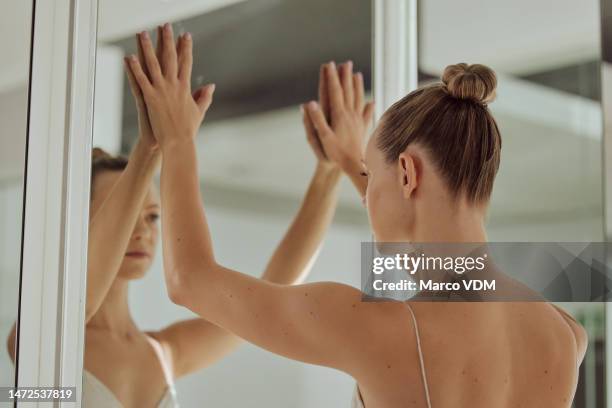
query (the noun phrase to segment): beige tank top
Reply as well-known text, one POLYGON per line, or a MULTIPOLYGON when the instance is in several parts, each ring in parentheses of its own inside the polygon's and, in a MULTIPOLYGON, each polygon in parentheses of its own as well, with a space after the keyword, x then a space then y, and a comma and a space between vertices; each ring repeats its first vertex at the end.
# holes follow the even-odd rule
MULTIPOLYGON (((426 374, 423 355, 420 338, 416 317, 411 307, 408 303, 404 303, 407 307, 412 317, 415 333, 419 358, 420 369, 424 386, 424 392, 427 405, 428 408, 432 408, 426 374)), ((356 385, 352 401, 352 408, 365 408, 365 407, 358 385, 356 385)))
MULTIPOLYGON (((82 408, 123 408, 123 406, 111 390, 94 375, 85 369, 83 372, 83 381, 82 408)), ((172 370, 171 359, 166 356, 160 343, 156 340, 149 336, 145 336, 153 348, 160 362, 167 385, 167 390, 162 398, 157 404, 157 408, 178 408, 179 406, 173 379, 172 370)))

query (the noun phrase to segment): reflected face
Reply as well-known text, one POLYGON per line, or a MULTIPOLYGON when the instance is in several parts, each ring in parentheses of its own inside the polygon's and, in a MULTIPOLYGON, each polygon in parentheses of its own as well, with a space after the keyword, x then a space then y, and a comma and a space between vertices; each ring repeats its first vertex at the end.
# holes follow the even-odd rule
MULTIPOLYGON (((137 279, 143 277, 151 265, 156 252, 159 229, 158 222, 160 214, 160 204, 159 195, 153 183, 148 192, 131 236, 117 276, 124 279, 137 279)), ((95 176, 90 212, 90 217, 95 215, 110 193, 121 175, 121 171, 103 171, 95 176)), ((120 214, 116 214, 118 219, 120 214)))
POLYGON ((410 239, 406 234, 411 224, 411 212, 408 204, 403 195, 401 177, 396 164, 386 162, 384 155, 376 145, 378 130, 370 137, 366 148, 364 164, 367 170, 368 181, 365 200, 372 231, 377 242, 404 242, 410 239))

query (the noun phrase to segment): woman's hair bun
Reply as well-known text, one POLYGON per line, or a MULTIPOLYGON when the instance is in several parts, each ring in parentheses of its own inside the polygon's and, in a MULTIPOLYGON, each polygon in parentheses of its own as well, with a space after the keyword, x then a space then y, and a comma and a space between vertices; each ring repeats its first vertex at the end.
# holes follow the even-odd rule
POLYGON ((465 63, 450 65, 446 67, 442 76, 442 80, 449 94, 454 98, 461 99, 471 100, 480 104, 485 105, 494 100, 497 83, 496 74, 492 69, 484 65, 478 64, 469 65, 465 63))

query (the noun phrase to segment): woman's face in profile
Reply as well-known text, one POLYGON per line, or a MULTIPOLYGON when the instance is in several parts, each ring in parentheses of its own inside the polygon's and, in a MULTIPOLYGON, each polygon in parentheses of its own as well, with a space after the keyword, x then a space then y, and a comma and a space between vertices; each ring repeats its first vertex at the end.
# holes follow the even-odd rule
MULTIPOLYGON (((131 236, 117 276, 124 279, 137 279, 143 277, 151 265, 156 252, 159 229, 160 204, 159 195, 155 186, 152 184, 141 209, 131 236)), ((121 175, 121 171, 103 171, 95 176, 93 194, 91 206, 91 214, 95 214, 108 196, 121 175)))

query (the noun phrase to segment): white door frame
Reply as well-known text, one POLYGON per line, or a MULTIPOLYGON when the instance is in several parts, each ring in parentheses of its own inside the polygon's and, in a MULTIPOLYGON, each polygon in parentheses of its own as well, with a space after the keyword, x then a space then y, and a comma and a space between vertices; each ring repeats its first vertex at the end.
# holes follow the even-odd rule
MULTIPOLYGON (((18 322, 17 375, 17 387, 76 387, 79 407, 82 373, 85 291, 92 125, 93 115, 93 93, 97 23, 97 0, 35 0, 28 125, 28 133, 20 305, 18 322)), ((69 406, 75 407, 74 403, 38 402, 18 405, 42 407, 69 406)))

